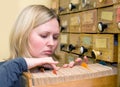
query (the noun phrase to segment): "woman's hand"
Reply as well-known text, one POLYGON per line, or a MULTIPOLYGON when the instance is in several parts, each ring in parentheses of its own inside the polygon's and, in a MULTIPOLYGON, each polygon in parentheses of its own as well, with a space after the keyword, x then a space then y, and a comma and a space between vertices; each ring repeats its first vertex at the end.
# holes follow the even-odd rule
POLYGON ((45 57, 43 58, 23 58, 25 59, 28 66, 28 70, 29 69, 33 68, 37 66, 43 66, 41 65, 46 66, 47 65, 48 66, 54 69, 54 70, 58 70, 60 68, 55 65, 58 64, 58 61, 54 61, 52 57, 45 57))
POLYGON ((86 55, 85 57, 84 55, 83 60, 80 58, 76 58, 75 61, 72 61, 68 64, 64 64, 63 67, 64 68, 70 67, 71 68, 76 65, 79 65, 83 62, 88 63, 88 59, 86 55))

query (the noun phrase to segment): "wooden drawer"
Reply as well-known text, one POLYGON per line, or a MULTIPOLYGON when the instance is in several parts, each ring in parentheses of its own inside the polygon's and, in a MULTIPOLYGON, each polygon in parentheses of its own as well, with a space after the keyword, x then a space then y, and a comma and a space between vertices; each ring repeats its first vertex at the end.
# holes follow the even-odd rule
POLYGON ((81 66, 76 66, 72 68, 61 68, 61 69, 57 71, 56 70, 57 74, 54 74, 53 71, 46 71, 41 73, 41 72, 34 73, 28 72, 24 72, 22 77, 21 79, 25 85, 21 87, 81 87, 81 84, 84 87, 117 87, 117 74, 113 72, 116 72, 116 69, 114 69, 108 66, 104 66, 99 64, 88 64, 89 68, 87 69, 81 66), (87 81, 87 85, 86 83, 87 81))
POLYGON ((118 58, 118 36, 117 35, 109 34, 97 34, 93 35, 93 50, 96 56, 96 59, 102 60, 110 62, 117 62, 118 58))
POLYGON ((98 32, 103 33, 120 33, 120 28, 119 30, 118 26, 120 20, 120 16, 119 18, 120 14, 120 10, 119 5, 115 5, 113 6, 104 8, 98 9, 98 32))
POLYGON ((93 45, 92 46, 93 42, 93 36, 92 38, 93 34, 80 34, 80 53, 86 55, 87 56, 91 56, 92 47, 93 45))
POLYGON ((88 33, 96 33, 97 32, 96 27, 97 29, 97 10, 95 9, 93 10, 92 10, 81 12, 81 32, 88 33))
POLYGON ((80 30, 81 27, 81 23, 80 22, 81 18, 80 17, 80 13, 73 13, 75 14, 70 14, 70 22, 69 26, 70 30, 69 28, 70 32, 73 32, 80 33, 81 28, 80 30))

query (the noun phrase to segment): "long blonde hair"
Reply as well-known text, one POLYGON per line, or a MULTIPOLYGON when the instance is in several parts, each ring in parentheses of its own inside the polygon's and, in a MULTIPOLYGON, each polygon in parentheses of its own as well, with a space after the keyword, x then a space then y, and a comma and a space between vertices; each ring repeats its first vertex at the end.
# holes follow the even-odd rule
POLYGON ((11 59, 18 57, 32 57, 29 52, 28 50, 29 46, 28 38, 31 31, 31 30, 40 25, 54 18, 56 18, 58 21, 59 22, 58 16, 56 15, 54 11, 42 5, 31 5, 27 7, 21 12, 21 13, 18 17, 18 19, 17 19, 12 31, 10 37, 10 58, 13 58, 11 59))

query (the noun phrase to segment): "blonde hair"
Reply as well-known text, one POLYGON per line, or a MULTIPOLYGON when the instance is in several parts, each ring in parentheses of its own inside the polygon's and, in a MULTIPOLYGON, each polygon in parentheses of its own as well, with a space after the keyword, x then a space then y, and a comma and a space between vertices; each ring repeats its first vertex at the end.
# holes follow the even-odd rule
POLYGON ((28 49, 29 49, 29 45, 28 38, 31 31, 31 30, 40 25, 54 18, 56 18, 58 21, 59 23, 59 19, 58 17, 53 10, 50 9, 42 5, 31 5, 27 7, 26 7, 21 13, 18 17, 18 19, 17 19, 12 31, 10 37, 10 58, 13 58, 11 59, 18 57, 32 57, 29 52, 28 49))

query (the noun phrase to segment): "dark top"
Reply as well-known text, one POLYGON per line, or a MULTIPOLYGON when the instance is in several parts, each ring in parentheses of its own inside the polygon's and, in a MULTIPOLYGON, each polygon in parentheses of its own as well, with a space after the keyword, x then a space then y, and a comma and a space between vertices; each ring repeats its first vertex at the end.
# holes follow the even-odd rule
POLYGON ((20 83, 19 82, 21 81, 19 81, 22 74, 22 72, 26 72, 27 70, 27 65, 25 60, 23 59, 25 58, 15 58, 15 59, 4 62, 1 62, 0 65, 0 87, 20 87, 20 83))

